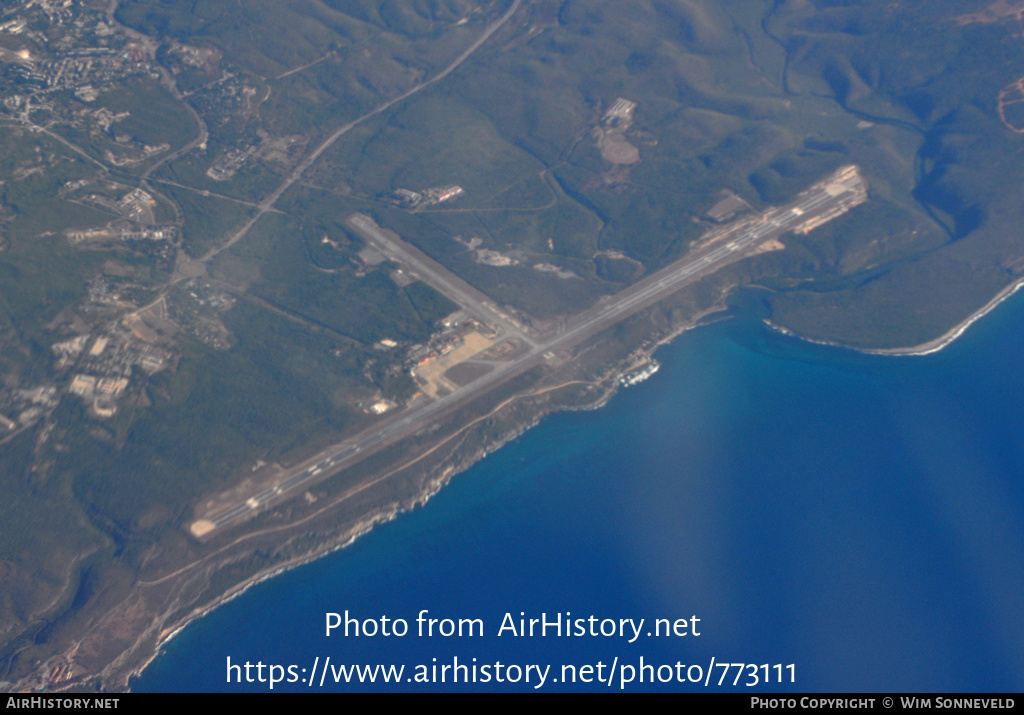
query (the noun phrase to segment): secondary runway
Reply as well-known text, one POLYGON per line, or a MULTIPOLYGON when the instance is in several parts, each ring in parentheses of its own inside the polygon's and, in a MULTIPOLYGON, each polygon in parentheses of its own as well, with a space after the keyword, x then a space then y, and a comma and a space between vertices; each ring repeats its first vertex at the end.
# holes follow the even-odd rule
POLYGON ((396 441, 421 429, 434 415, 475 398, 500 383, 542 361, 555 350, 567 348, 676 292, 684 286, 723 267, 763 243, 787 231, 866 194, 864 182, 855 168, 847 167, 830 179, 818 184, 789 206, 765 212, 742 233, 719 246, 706 248, 682 259, 570 320, 557 334, 532 343, 528 351, 447 396, 396 415, 386 422, 322 453, 312 464, 307 464, 274 486, 266 488, 248 499, 193 523, 191 529, 194 535, 203 536, 256 513, 261 507, 296 496, 302 490, 355 463, 384 445, 396 441))
POLYGON ((533 337, 521 326, 499 308, 485 295, 417 249, 401 240, 397 235, 378 226, 370 217, 355 213, 347 222, 365 238, 385 252, 388 257, 407 266, 415 272, 419 278, 458 304, 465 310, 483 322, 503 331, 506 337, 516 337, 530 345, 536 345, 533 337))

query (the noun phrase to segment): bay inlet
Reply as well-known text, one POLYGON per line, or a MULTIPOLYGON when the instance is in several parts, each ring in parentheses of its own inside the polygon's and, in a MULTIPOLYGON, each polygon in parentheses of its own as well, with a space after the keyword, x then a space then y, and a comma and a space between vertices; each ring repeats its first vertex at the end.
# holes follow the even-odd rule
POLYGON ((728 321, 689 332, 656 353, 662 369, 594 411, 555 415, 458 477, 423 507, 382 526, 344 550, 261 583, 185 628, 132 684, 134 691, 269 691, 268 682, 227 682, 227 662, 295 666, 296 681, 275 684, 282 691, 704 690, 777 691, 1018 691, 1024 688, 1024 625, 1019 617, 1024 584, 1024 293, 1017 293, 939 353, 901 359, 812 344, 774 332, 753 318, 728 321), (325 634, 325 614, 346 612, 359 620, 404 619, 410 628, 405 636, 325 634), (334 682, 336 670, 322 670, 327 656, 334 665, 405 666, 401 682, 334 682), (540 617, 586 620, 586 634, 523 635, 500 627, 540 617), (481 622, 480 633, 418 635, 417 616, 481 622), (712 660, 757 665, 758 684, 733 668, 720 687, 717 667, 708 686, 692 682, 696 664, 705 676, 712 660), (491 665, 489 682, 436 681, 454 660, 468 667, 491 665), (638 666, 653 665, 654 682, 624 682, 622 664, 638 666), (613 664, 618 668, 610 683, 583 679, 584 667, 613 664), (604 620, 630 623, 627 637, 599 633, 604 620), (657 621, 688 623, 684 633, 654 632, 657 621), (527 665, 551 666, 540 689, 536 670, 526 674, 527 665), (328 677, 305 682, 315 663, 328 677), (503 682, 495 679, 495 662, 505 665, 503 682), (415 682, 418 665, 431 681, 415 682))

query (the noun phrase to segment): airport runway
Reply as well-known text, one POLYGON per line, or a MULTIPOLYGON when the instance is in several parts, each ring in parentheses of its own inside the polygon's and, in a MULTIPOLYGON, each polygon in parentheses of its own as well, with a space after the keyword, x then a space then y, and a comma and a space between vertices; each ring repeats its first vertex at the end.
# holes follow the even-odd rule
POLYGON ((382 250, 390 258, 406 266, 416 273, 417 277, 449 298, 480 321, 502 329, 508 337, 516 337, 530 345, 535 345, 535 340, 525 329, 499 308, 485 295, 414 247, 407 244, 394 234, 378 226, 370 217, 355 213, 347 222, 365 238, 382 250))
POLYGON ((386 422, 321 454, 314 463, 306 465, 276 485, 265 489, 246 500, 225 509, 193 524, 193 533, 203 536, 256 513, 261 507, 296 496, 300 491, 351 465, 385 445, 416 432, 438 413, 475 398, 498 384, 544 360, 555 350, 567 348, 601 331, 640 310, 661 300, 702 276, 710 274, 743 255, 751 249, 849 200, 851 192, 864 191, 863 181, 857 172, 842 183, 823 181, 787 207, 767 211, 742 234, 716 247, 708 247, 680 260, 567 322, 557 334, 533 343, 529 351, 510 362, 496 366, 494 370, 449 395, 396 415, 386 422))

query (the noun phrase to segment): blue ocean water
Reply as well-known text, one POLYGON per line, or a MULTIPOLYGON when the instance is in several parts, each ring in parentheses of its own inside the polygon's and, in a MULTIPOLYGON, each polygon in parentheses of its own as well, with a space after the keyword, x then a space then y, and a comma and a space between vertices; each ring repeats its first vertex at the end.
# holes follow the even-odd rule
POLYGON ((375 530, 345 550, 259 585, 180 632, 132 686, 135 691, 268 691, 269 683, 227 683, 227 664, 294 665, 295 684, 278 683, 273 690, 533 690, 539 675, 525 665, 551 666, 542 690, 715 690, 724 671, 710 662, 765 664, 772 683, 749 688, 751 669, 729 669, 721 689, 791 691, 1020 691, 1024 686, 1024 314, 1024 294, 1016 295, 937 355, 887 358, 806 343, 771 332, 753 318, 728 321, 690 332, 657 353, 663 369, 641 385, 621 391, 602 410, 556 415, 458 477, 425 506, 375 530), (497 634, 507 612, 515 620, 568 613, 575 619, 645 619, 641 636, 566 636, 497 634), (325 612, 347 612, 359 619, 405 618, 410 632, 403 637, 325 635, 325 612), (405 665, 401 683, 333 683, 336 671, 322 666, 329 655, 332 665, 405 665), (426 618, 482 619, 484 636, 418 636, 416 618, 426 608, 426 618), (449 668, 445 682, 406 682, 418 674, 437 680, 454 660, 477 669, 477 683, 455 682, 449 668), (687 619, 687 636, 647 636, 657 619, 687 619), (673 682, 639 683, 641 663, 654 666, 645 679, 670 676, 673 682), (563 683, 562 665, 576 666, 576 683, 563 683), (623 685, 624 665, 634 666, 634 681, 623 685), (314 687, 305 682, 318 657, 314 687), (491 682, 483 682, 482 665, 490 665, 491 682))

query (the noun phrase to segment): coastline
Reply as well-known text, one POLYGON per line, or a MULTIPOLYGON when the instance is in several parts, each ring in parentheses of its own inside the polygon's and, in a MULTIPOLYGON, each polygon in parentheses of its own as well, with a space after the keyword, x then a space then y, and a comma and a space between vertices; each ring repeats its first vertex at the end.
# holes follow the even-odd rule
MULTIPOLYGON (((544 417, 556 411, 569 411, 571 407, 559 410, 551 410, 537 415, 532 422, 503 437, 501 443, 475 453, 467 455, 457 464, 442 468, 439 475, 427 483, 427 488, 411 500, 407 506, 396 506, 393 510, 370 518, 347 536, 323 546, 284 564, 278 564, 249 578, 210 602, 200 607, 180 621, 162 631, 147 658, 118 679, 123 679, 125 692, 131 692, 130 681, 138 676, 161 654, 161 650, 188 626, 226 604, 241 596, 251 588, 282 574, 328 556, 353 544, 361 537, 367 535, 376 527, 394 520, 403 514, 424 505, 455 477, 503 446, 539 424, 544 417)), ((615 390, 605 392, 593 405, 576 409, 601 409, 615 390)), ((454 438, 473 425, 468 426, 450 438, 454 438)), ((524 398, 530 395, 526 394, 518 397, 524 398)), ((400 465, 397 470, 407 468, 400 465)))
POLYGON ((293 563, 279 564, 239 584, 208 604, 200 608, 178 623, 165 629, 160 635, 151 653, 147 659, 128 673, 125 679, 125 692, 131 692, 130 681, 139 675, 161 654, 161 650, 188 626, 222 606, 241 596, 250 589, 281 574, 331 554, 352 544, 361 536, 370 532, 375 526, 394 520, 401 512, 397 509, 389 515, 386 515, 363 526, 341 543, 328 546, 320 553, 312 553, 296 559, 293 563))
POLYGON ((940 351, 951 344, 965 332, 969 327, 992 311, 1024 286, 1024 276, 1004 288, 980 309, 939 337, 918 345, 900 348, 861 348, 838 342, 821 340, 806 337, 764 318, 763 323, 776 332, 811 343, 852 350, 866 354, 901 357, 929 355, 940 351))
MULTIPOLYGON (((657 326, 640 345, 605 367, 591 363, 589 378, 564 381, 554 385, 536 385, 532 389, 512 395, 484 414, 471 420, 414 458, 390 469, 384 477, 411 469, 421 469, 420 488, 415 494, 408 493, 389 507, 369 512, 306 551, 277 563, 246 578, 182 616, 175 618, 169 609, 156 619, 160 629, 147 629, 117 658, 92 677, 103 689, 130 691, 130 681, 142 673, 160 654, 162 649, 188 625, 242 594, 259 583, 349 546, 376 526, 424 504, 460 473, 538 424, 545 416, 557 412, 600 409, 618 391, 618 377, 650 360, 655 350, 694 328, 708 323, 709 317, 727 312, 723 294, 714 306, 697 312, 683 322, 668 321, 657 326), (595 390, 585 404, 576 405, 532 399, 574 384, 590 384, 595 390), (473 428, 484 420, 500 423, 501 433, 487 439, 473 433, 473 428), (444 456, 420 466, 416 463, 440 450, 444 456)), ((936 340, 913 347, 884 350, 860 349, 841 344, 805 338, 768 320, 763 321, 772 329, 806 341, 881 355, 925 355, 940 350, 964 333, 966 329, 1024 286, 1024 277, 1002 290, 987 304, 936 340)), ((285 533, 312 519, 314 523, 341 506, 343 498, 296 522, 271 529, 285 533)), ((239 542, 264 535, 268 532, 254 532, 239 536, 239 542)), ((239 554, 230 544, 226 556, 239 554)), ((212 553, 200 561, 218 556, 212 553)))
MULTIPOLYGON (((187 626, 243 594, 252 587, 283 573, 305 565, 349 546, 381 524, 389 522, 419 506, 423 506, 456 476, 539 424, 544 417, 557 412, 601 409, 620 390, 619 377, 649 362, 657 349, 672 342, 682 334, 704 324, 709 316, 728 311, 723 303, 692 316, 689 322, 637 349, 605 371, 604 375, 590 383, 602 390, 594 402, 584 406, 541 407, 528 423, 520 423, 491 444, 460 457, 457 453, 459 446, 454 446, 451 453, 433 470, 437 473, 425 482, 425 489, 402 506, 397 506, 387 513, 371 515, 346 537, 325 545, 284 564, 277 564, 266 571, 255 575, 209 603, 197 609, 185 619, 164 630, 160 635, 149 657, 124 677, 125 687, 158 657, 162 649, 187 626)), ((938 338, 915 346, 885 349, 859 348, 836 342, 808 338, 766 319, 762 322, 777 332, 811 343, 848 349, 867 354, 897 356, 921 356, 938 352, 952 343, 972 325, 1024 287, 1024 277, 1003 289, 984 306, 938 338)), ((563 384, 531 391, 510 397, 493 410, 465 425, 428 451, 441 448, 448 442, 464 436, 482 419, 493 416, 515 402, 567 386, 563 384)), ((397 466, 394 471, 406 470, 411 464, 397 466)))
MULTIPOLYGON (((160 655, 163 648, 189 625, 240 596, 253 587, 278 575, 307 564, 352 545, 360 537, 369 533, 377 526, 391 521, 419 506, 423 506, 456 476, 539 424, 544 417, 559 412, 601 410, 620 388, 619 377, 648 363, 657 349, 670 343, 683 334, 704 324, 707 317, 728 311, 722 304, 694 315, 690 321, 630 353, 627 357, 605 370, 603 375, 588 383, 601 390, 592 403, 579 406, 543 406, 533 415, 533 419, 516 425, 491 444, 460 457, 457 453, 460 445, 455 445, 449 455, 431 471, 438 472, 425 483, 425 488, 421 493, 386 513, 371 515, 348 535, 283 564, 278 564, 245 580, 212 601, 197 608, 185 618, 162 630, 145 660, 116 679, 122 680, 125 691, 130 691, 130 681, 140 675, 160 655)), ((463 436, 478 423, 495 415, 514 403, 584 381, 573 381, 541 388, 510 397, 492 410, 468 423, 427 452, 439 449, 449 442, 463 436)), ((394 472, 410 468, 409 463, 395 467, 394 472)))
MULTIPOLYGON (((950 604, 950 567, 970 547, 955 595, 966 604, 983 584, 1001 584, 991 604, 1000 616, 1013 619, 1022 547, 1012 539, 1021 521, 999 521, 1024 495, 1013 469, 1024 449, 1016 437, 1024 421, 998 367, 1011 366, 1022 335, 1016 329, 1024 293, 946 353, 919 362, 868 359, 773 337, 746 316, 693 332, 653 355, 666 366, 649 384, 619 393, 600 411, 555 415, 452 483, 428 506, 390 524, 354 548, 263 585, 185 633, 135 684, 135 692, 190 688, 268 691, 265 685, 224 684, 223 658, 296 655, 304 666, 329 646, 340 662, 415 664, 453 655, 514 662, 534 653, 559 666, 578 651, 595 660, 614 647, 601 640, 540 641, 492 639, 502 615, 571 607, 574 614, 659 616, 658 608, 693 611, 716 626, 709 637, 722 639, 721 624, 736 627, 735 652, 784 651, 789 660, 823 664, 809 688, 914 687, 1008 688, 1020 682, 1020 660, 999 650, 1008 632, 995 629, 982 641, 940 628, 950 604), (486 641, 325 641, 321 624, 324 610, 409 619, 425 606, 433 616, 481 617, 486 641), (963 444, 992 444, 987 424, 1012 451, 996 470, 986 471, 991 452, 969 449, 979 468, 964 470, 958 456, 928 462, 944 479, 921 479, 912 458, 924 452, 905 435, 928 435, 932 454, 956 455, 963 444), (719 567, 713 574, 728 586, 692 595, 693 579, 662 580, 666 563, 719 567), (833 598, 831 609, 795 612, 799 623, 759 620, 765 602, 833 598), (883 673, 869 664, 857 678, 849 675, 851 636, 865 653, 876 647, 881 632, 890 668, 883 673), (1000 538, 1011 550, 994 554, 989 538, 947 538, 952 508, 960 524, 1000 538), (693 523, 695 509, 722 509, 718 542, 689 540, 712 530, 693 523), (942 656, 960 647, 983 664, 975 673, 942 656), (625 534, 651 537, 630 550, 608 550, 611 537, 625 534), (920 626, 942 635, 939 647, 921 652, 920 626), (978 503, 968 489, 985 486, 986 523, 977 525, 978 503), (710 443, 714 450, 702 474, 690 458, 710 443), (724 588, 745 596, 716 613, 724 588), (713 439, 739 433, 734 426, 750 427, 751 442, 713 439), (755 406, 738 405, 737 390, 759 398, 755 406), (914 674, 905 680, 900 661, 914 657, 914 674), (856 525, 857 539, 833 525, 856 525), (763 553, 779 554, 778 562, 757 562, 763 553), (949 421, 968 412, 982 420, 949 421), (680 552, 697 561, 665 559, 680 552), (656 600, 647 595, 658 589, 669 596, 656 600), (270 613, 277 623, 257 626, 270 613), (660 513, 660 529, 647 521, 660 513)), ((643 644, 646 663, 671 646, 665 640, 643 644)), ((423 685, 386 688, 418 692, 483 688, 423 685)), ((386 689, 337 685, 316 692, 386 689)))
MULTIPOLYGON (((426 503, 456 476, 539 423, 545 416, 557 412, 600 409, 618 391, 618 377, 647 363, 658 348, 671 342, 687 331, 708 323, 709 316, 721 316, 728 311, 723 294, 714 305, 689 316, 685 322, 654 323, 646 340, 605 367, 591 363, 587 379, 563 380, 557 384, 535 385, 532 389, 512 395, 483 414, 467 422, 414 458, 392 467, 383 477, 409 470, 420 469, 419 488, 416 493, 408 493, 388 507, 366 513, 356 520, 306 551, 269 566, 177 618, 169 610, 157 618, 161 628, 148 629, 118 658, 94 676, 104 689, 130 691, 130 681, 141 674, 160 654, 162 649, 186 627, 259 583, 349 546, 376 526, 426 503), (545 393, 553 393, 573 383, 590 385, 595 391, 584 404, 575 405, 543 400, 545 393), (473 434, 473 429, 484 420, 500 425, 501 433, 488 438, 473 434), (431 455, 436 458, 421 465, 416 464, 431 455)), ((1024 286, 1024 277, 1002 290, 982 308, 935 340, 912 347, 874 350, 806 338, 765 318, 764 323, 774 330, 810 342, 881 355, 926 355, 942 349, 964 333, 970 326, 1024 286)), ((345 501, 343 497, 296 522, 271 529, 286 534, 292 529, 312 520, 314 524, 329 515, 345 501)), ((268 531, 240 535, 239 542, 268 537, 268 531)), ((241 553, 229 545, 226 556, 241 553)), ((203 560, 219 557, 212 553, 203 560)))

